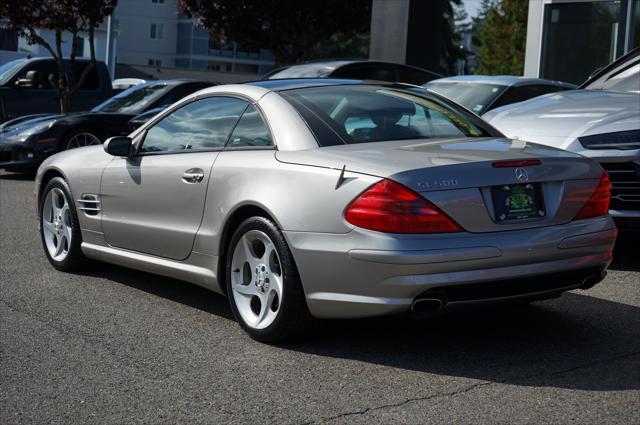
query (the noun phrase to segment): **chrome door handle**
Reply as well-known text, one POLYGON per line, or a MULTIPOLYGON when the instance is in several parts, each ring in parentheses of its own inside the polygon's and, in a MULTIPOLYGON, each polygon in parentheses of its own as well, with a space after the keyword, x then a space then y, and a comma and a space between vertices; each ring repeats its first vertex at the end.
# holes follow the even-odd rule
POLYGON ((183 173, 182 178, 182 180, 188 183, 198 183, 202 181, 204 177, 204 171, 201 169, 197 168, 194 168, 187 170, 183 173))

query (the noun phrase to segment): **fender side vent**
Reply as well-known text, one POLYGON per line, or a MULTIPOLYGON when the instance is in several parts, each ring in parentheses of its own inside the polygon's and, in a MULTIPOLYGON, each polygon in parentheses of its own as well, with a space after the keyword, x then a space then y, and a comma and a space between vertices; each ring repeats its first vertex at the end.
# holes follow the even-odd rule
POLYGON ((99 214, 101 210, 101 204, 98 195, 92 194, 83 194, 78 201, 78 208, 82 211, 87 215, 94 216, 99 214))

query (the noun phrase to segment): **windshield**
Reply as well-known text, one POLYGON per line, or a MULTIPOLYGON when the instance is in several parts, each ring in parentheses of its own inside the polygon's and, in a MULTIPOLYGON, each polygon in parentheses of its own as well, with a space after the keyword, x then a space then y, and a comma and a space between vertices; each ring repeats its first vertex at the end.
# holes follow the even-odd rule
MULTIPOLYGON (((390 86, 356 85, 352 86, 328 86, 289 90, 280 93, 304 116, 309 117, 306 109, 332 128, 340 137, 343 144, 424 138, 461 137, 477 137, 490 135, 473 122, 472 116, 460 113, 433 96, 390 86)), ((319 143, 324 146, 332 143, 320 137, 319 143)))
POLYGON ((27 61, 24 59, 18 59, 6 63, 0 66, 0 84, 5 84, 23 65, 27 61))
POLYGON ((130 88, 108 99, 91 110, 94 112, 107 112, 131 114, 140 114, 155 101, 168 92, 174 86, 163 83, 148 83, 146 84, 138 85, 130 88))
POLYGON ((320 78, 328 76, 335 68, 335 67, 324 64, 305 64, 303 65, 299 65, 291 66, 268 76, 268 79, 300 78, 320 78))
POLYGON ((469 84, 471 83, 442 82, 438 83, 429 83, 424 86, 462 105, 480 115, 486 111, 487 107, 491 105, 495 99, 499 96, 506 90, 507 86, 488 84, 477 83, 469 84))
POLYGON ((638 62, 620 70, 618 70, 612 74, 596 80, 584 87, 585 89, 596 90, 606 90, 622 92, 631 92, 640 93, 640 60, 638 62))

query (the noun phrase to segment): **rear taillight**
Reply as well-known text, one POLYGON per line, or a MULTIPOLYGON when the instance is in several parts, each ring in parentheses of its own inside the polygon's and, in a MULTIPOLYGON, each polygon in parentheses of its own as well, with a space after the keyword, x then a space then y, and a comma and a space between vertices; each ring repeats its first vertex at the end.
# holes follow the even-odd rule
POLYGON ((372 186, 353 201, 346 209, 345 218, 348 222, 358 227, 388 233, 403 233, 403 234, 459 232, 463 229, 434 205, 418 194, 400 184, 385 179, 372 186))
POLYGON ((574 220, 584 219, 608 214, 608 212, 611 196, 611 191, 612 185, 606 172, 603 172, 598 186, 592 194, 589 199, 575 217, 574 220))

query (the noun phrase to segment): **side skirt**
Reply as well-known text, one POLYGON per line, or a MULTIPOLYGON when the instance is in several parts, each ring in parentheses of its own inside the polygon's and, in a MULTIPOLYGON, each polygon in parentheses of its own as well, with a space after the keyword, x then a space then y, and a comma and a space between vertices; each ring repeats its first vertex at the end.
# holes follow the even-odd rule
POLYGON ((192 252, 188 259, 184 261, 176 261, 111 247, 84 242, 81 246, 82 252, 89 258, 151 273, 190 282, 218 293, 222 294, 216 275, 218 257, 192 252))

